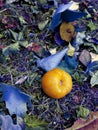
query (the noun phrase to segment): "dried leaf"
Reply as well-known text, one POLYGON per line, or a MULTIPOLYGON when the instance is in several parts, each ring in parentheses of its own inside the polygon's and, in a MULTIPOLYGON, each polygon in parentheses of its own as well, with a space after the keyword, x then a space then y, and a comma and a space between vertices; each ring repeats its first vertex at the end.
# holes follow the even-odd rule
POLYGON ((57 52, 56 49, 57 48, 50 48, 49 51, 51 54, 55 54, 57 52))
POLYGON ((39 29, 42 30, 45 28, 49 21, 50 20, 46 20, 44 21, 39 23, 38 26, 39 29))
POLYGON ((1 35, 0 33, 0 40, 3 36, 2 33, 1 35))
POLYGON ((21 24, 27 24, 27 23, 24 18, 23 16, 19 16, 19 21, 20 19, 21 24))
POLYGON ((67 54, 69 56, 73 56, 75 51, 75 49, 69 42, 67 54))
POLYGON ((87 40, 90 42, 84 42, 84 46, 86 46, 92 48, 93 48, 93 50, 97 53, 98 53, 98 49, 96 45, 94 45, 91 41, 87 40))
POLYGON ((91 58, 91 62, 98 61, 98 54, 97 54, 90 52, 91 58))
POLYGON ((74 3, 68 8, 71 10, 78 10, 79 8, 79 3, 78 2, 70 1, 70 3, 74 3))
POLYGON ((77 116, 80 117, 85 118, 90 114, 90 110, 82 106, 79 106, 79 110, 77 112, 77 116))
POLYGON ((47 0, 39 0, 37 1, 41 4, 46 4, 47 2, 47 0))
POLYGON ((87 119, 85 120, 81 118, 78 118, 77 122, 76 120, 73 126, 65 130, 98 130, 98 112, 91 112, 91 113, 87 119))
POLYGON ((98 85, 98 71, 96 71, 92 76, 90 82, 91 86, 94 87, 92 86, 98 85))
POLYGON ((10 55, 12 53, 17 53, 19 50, 19 43, 17 42, 15 43, 10 45, 4 48, 3 47, 3 51, 2 49, 4 55, 10 55))
POLYGON ((18 39, 19 34, 15 32, 10 29, 10 33, 11 32, 14 39, 15 40, 17 41, 18 39))
POLYGON ((95 30, 96 28, 95 24, 91 21, 90 21, 88 25, 88 27, 89 27, 91 31, 95 30))
POLYGON ((32 116, 26 115, 24 119, 24 121, 28 127, 32 128, 33 129, 37 129, 41 130, 39 129, 45 130, 46 128, 47 122, 46 122, 43 120, 37 119, 37 117, 35 117, 31 115, 32 116))
POLYGON ((79 32, 77 33, 75 38, 74 41, 74 45, 77 51, 78 49, 79 51, 79 46, 83 44, 84 42, 84 38, 86 37, 85 32, 84 30, 83 32, 79 32))
POLYGON ((6 47, 5 45, 0 45, 0 49, 2 49, 6 47))
POLYGON ((79 57, 79 61, 84 65, 86 66, 90 63, 91 59, 90 54, 87 50, 83 50, 80 55, 79 57))
POLYGON ((10 4, 14 2, 17 2, 19 0, 6 0, 6 4, 10 4))

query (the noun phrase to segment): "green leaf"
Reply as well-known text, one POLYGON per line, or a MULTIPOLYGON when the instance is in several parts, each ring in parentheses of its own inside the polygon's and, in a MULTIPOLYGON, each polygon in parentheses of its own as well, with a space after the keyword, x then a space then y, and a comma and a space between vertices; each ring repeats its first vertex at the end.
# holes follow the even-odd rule
POLYGON ((73 79, 80 83, 82 83, 87 80, 87 76, 84 72, 80 71, 75 71, 72 75, 73 79))
POLYGON ((91 78, 90 83, 92 87, 96 85, 98 85, 98 71, 94 73, 91 78))
POLYGON ((4 37, 2 36, 4 35, 0 34, 0 38, 4 37))
POLYGON ((23 36, 23 32, 20 32, 18 36, 18 41, 20 41, 24 39, 23 36))
POLYGON ((20 44, 18 45, 20 45, 26 48, 28 45, 28 41, 22 41, 18 43, 20 44))
POLYGON ((43 30, 46 26, 48 24, 49 20, 45 20, 47 21, 40 22, 38 25, 38 28, 41 30, 43 30))
POLYGON ((93 17, 91 15, 87 10, 86 8, 85 11, 87 14, 88 15, 85 17, 90 18, 93 17))
POLYGON ((3 51, 2 49, 4 55, 9 55, 10 53, 19 51, 19 43, 17 42, 15 43, 10 45, 4 48, 3 47, 3 51))
POLYGON ((15 32, 10 29, 10 33, 11 32, 14 39, 16 42, 18 39, 18 33, 15 32))
POLYGON ((88 25, 88 27, 89 27, 91 31, 95 30, 96 28, 95 24, 91 21, 90 21, 88 25))
MULTIPOLYGON (((86 46, 90 47, 90 50, 92 48, 97 54, 98 52, 98 45, 93 45, 95 44, 91 43, 84 42, 84 46, 86 46)), ((89 50, 89 49, 88 48, 88 50, 89 50)))
POLYGON ((82 106, 79 106, 79 110, 77 112, 77 116, 80 117, 85 118, 90 114, 90 110, 82 106))
POLYGON ((37 130, 37 129, 41 130, 45 130, 47 124, 48 123, 43 120, 37 119, 37 117, 30 115, 26 115, 24 119, 24 121, 28 127, 33 128, 31 129, 36 129, 37 130))
POLYGON ((14 39, 14 41, 20 41, 24 39, 23 35, 23 31, 22 31, 18 33, 15 32, 11 30, 9 31, 11 32, 14 39))
POLYGON ((19 19, 21 24, 26 24, 28 23, 24 20, 23 16, 20 16, 19 19))
POLYGON ((41 4, 47 4, 47 0, 39 0, 37 1, 41 4))

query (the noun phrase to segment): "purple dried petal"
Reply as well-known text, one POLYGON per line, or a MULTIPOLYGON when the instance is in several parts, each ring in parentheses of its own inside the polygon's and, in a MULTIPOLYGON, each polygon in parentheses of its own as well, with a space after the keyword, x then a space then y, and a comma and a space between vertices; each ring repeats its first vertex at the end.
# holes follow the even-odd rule
POLYGON ((95 38, 91 38, 92 42, 96 44, 98 44, 98 40, 95 38))
POLYGON ((80 55, 79 57, 79 61, 84 65, 87 66, 88 64, 89 62, 90 64, 91 58, 90 54, 87 50, 83 50, 80 55))
POLYGON ((65 43, 65 41, 61 39, 60 34, 57 32, 54 37, 56 44, 60 46, 61 45, 65 43))

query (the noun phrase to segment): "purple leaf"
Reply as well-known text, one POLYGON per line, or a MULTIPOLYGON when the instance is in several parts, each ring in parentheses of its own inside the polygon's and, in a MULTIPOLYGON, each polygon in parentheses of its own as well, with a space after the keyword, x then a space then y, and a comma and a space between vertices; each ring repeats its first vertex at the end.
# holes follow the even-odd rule
POLYGON ((83 50, 80 55, 79 57, 79 61, 84 65, 86 66, 90 63, 91 59, 90 53, 86 50, 83 50))
POLYGON ((31 99, 31 97, 18 89, 18 88, 13 87, 13 86, 1 83, 0 86, 0 91, 2 92, 3 96, 2 95, 2 100, 5 101, 6 105, 6 109, 7 107, 11 115, 14 114, 16 114, 18 116, 24 116, 27 110, 27 105, 28 103, 28 107, 31 108, 32 108, 31 99))

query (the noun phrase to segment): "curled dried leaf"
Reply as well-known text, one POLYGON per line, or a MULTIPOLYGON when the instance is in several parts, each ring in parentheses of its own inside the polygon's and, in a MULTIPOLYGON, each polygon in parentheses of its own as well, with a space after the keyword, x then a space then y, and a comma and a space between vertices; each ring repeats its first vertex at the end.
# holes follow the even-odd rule
POLYGON ((91 62, 98 61, 98 54, 97 54, 90 52, 91 58, 91 62))
POLYGON ((72 56, 74 55, 75 49, 69 42, 69 44, 67 54, 67 55, 72 56))

